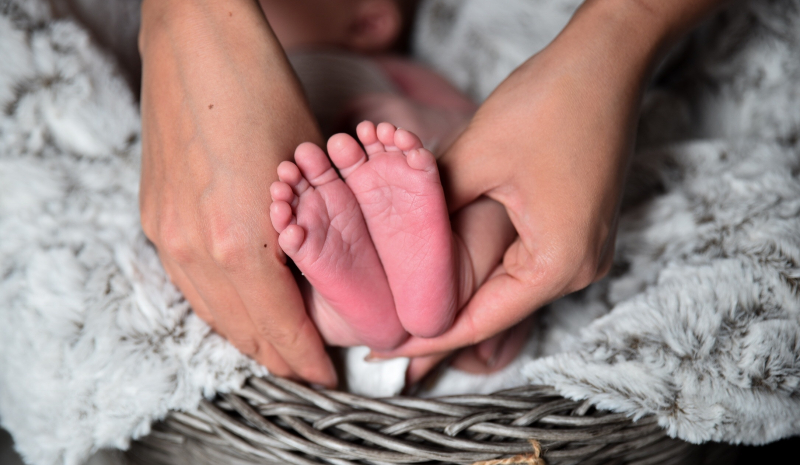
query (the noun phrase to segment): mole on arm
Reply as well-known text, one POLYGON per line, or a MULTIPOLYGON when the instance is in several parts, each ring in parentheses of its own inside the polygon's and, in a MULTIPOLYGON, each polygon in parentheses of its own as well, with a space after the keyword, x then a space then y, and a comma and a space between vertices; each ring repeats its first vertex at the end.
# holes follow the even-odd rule
POLYGON ((213 109, 214 105, 212 104, 211 103, 208 107, 209 110, 213 109))

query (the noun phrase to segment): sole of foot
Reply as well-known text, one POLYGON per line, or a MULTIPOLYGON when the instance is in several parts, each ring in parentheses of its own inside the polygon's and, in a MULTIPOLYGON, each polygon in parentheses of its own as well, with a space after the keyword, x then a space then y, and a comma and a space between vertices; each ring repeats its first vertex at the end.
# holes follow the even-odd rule
POLYGON ((314 144, 304 143, 297 147, 294 162, 282 162, 278 168, 279 181, 272 184, 270 191, 273 199, 270 209, 272 223, 279 235, 279 243, 284 252, 291 258, 325 302, 314 305, 315 321, 326 340, 333 345, 367 345, 375 349, 396 347, 406 339, 407 335, 397 316, 391 291, 356 198, 333 168, 324 152, 314 144))
POLYGON ((424 148, 416 135, 387 123, 376 125, 365 121, 358 125, 357 134, 363 149, 353 137, 345 134, 336 134, 328 140, 328 153, 358 202, 389 282, 398 316, 404 328, 413 335, 423 337, 434 337, 446 331, 452 323, 456 309, 456 288, 453 239, 446 202, 435 159, 432 153, 424 148))

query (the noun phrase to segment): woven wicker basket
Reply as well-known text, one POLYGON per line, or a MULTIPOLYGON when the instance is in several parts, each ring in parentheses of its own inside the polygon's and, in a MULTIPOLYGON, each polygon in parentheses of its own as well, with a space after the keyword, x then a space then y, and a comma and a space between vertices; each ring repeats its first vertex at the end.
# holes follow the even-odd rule
POLYGON ((174 412, 164 421, 156 425, 151 435, 135 444, 127 455, 130 462, 140 464, 237 464, 270 463, 307 465, 314 464, 378 464, 401 463, 510 464, 650 464, 731 463, 732 449, 720 446, 710 447, 697 446, 669 438, 652 416, 632 421, 624 415, 599 411, 588 404, 565 399, 548 386, 526 386, 489 395, 464 395, 426 399, 407 397, 372 399, 335 391, 316 391, 284 378, 252 378, 238 393, 222 395, 212 402, 204 401, 196 414, 174 412))

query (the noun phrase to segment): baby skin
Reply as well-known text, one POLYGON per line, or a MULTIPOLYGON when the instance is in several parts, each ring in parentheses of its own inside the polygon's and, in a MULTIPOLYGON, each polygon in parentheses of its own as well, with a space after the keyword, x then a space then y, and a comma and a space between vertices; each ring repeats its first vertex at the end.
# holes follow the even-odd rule
POLYGON ((322 149, 311 143, 301 144, 295 152, 295 163, 285 162, 278 167, 279 182, 272 184, 271 220, 279 234, 279 244, 325 301, 316 305, 316 320, 329 331, 352 332, 352 338, 379 350, 397 346, 410 334, 425 337, 438 336, 452 325, 459 301, 456 280, 456 249, 435 158, 414 134, 385 123, 362 122, 355 131, 361 144, 347 134, 336 134, 328 140, 328 154, 344 180, 337 174, 322 149))

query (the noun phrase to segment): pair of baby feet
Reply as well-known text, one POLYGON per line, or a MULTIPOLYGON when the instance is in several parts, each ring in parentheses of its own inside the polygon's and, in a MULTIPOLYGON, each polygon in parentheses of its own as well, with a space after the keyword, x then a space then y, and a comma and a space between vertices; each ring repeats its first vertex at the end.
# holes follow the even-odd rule
POLYGON ((279 244, 315 289, 308 307, 326 340, 339 345, 366 345, 379 350, 392 349, 409 336, 434 337, 450 327, 457 309, 455 253, 448 212, 435 159, 416 135, 387 123, 377 125, 367 121, 358 125, 356 132, 361 145, 348 134, 336 134, 329 139, 327 149, 334 168, 321 148, 311 143, 302 143, 295 151, 295 162, 282 162, 278 168, 279 180, 271 186, 272 204, 269 211, 273 225, 279 234, 279 244))

